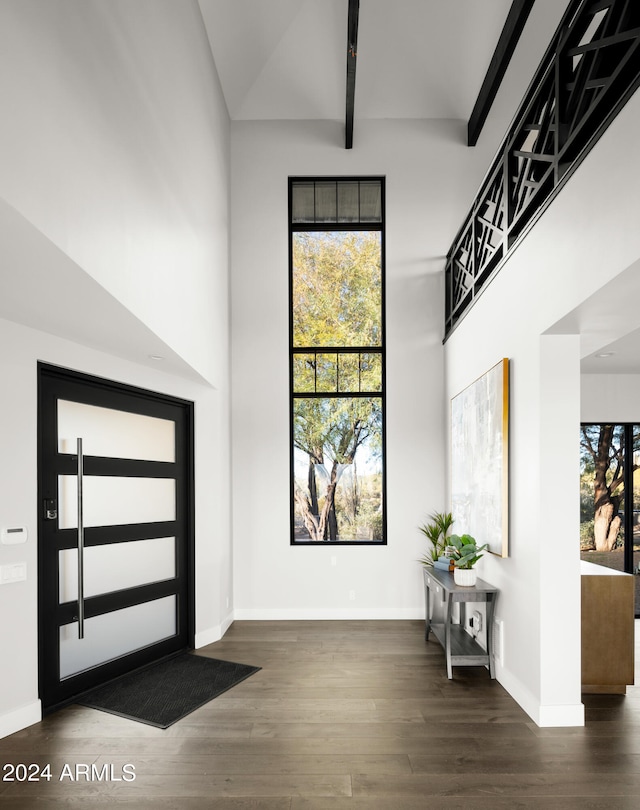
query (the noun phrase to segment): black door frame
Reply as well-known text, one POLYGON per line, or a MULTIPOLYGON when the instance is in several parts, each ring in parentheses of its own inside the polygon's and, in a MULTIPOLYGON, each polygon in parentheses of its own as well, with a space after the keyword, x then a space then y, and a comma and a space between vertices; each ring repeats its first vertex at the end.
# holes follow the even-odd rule
MULTIPOLYGON (((66 390, 71 398, 94 405, 145 413, 180 409, 176 428, 182 435, 177 444, 181 457, 175 463, 183 466, 183 485, 177 495, 178 508, 184 519, 184 541, 177 563, 176 579, 173 588, 166 583, 155 583, 86 599, 86 618, 174 593, 178 601, 177 632, 175 636, 100 665, 101 683, 127 672, 195 646, 195 533, 194 474, 194 404, 190 401, 40 362, 38 366, 38 614, 39 694, 45 714, 73 701, 79 694, 96 685, 96 669, 91 669, 61 681, 59 675, 58 625, 72 621, 77 611, 77 601, 60 605, 52 617, 51 605, 58 603, 58 546, 50 543, 52 532, 75 532, 57 529, 58 521, 46 520, 44 504, 47 499, 57 498, 57 492, 51 492, 51 476, 46 474, 53 463, 51 452, 51 431, 57 431, 55 410, 49 400, 66 390), (139 410, 123 407, 126 397, 130 404, 136 400, 143 406, 139 410), (52 384, 58 390, 51 392, 52 384)), ((113 460, 88 457, 85 469, 88 474, 119 474, 113 460)), ((128 539, 126 527, 93 530, 96 544, 103 538, 99 533, 108 531, 112 538, 128 539)), ((126 461, 130 471, 153 463, 156 468, 163 463, 126 461)), ((158 524, 148 524, 151 535, 157 537, 158 524)), ((59 472, 65 461, 57 453, 56 468, 59 472)), ((181 519, 177 515, 172 527, 181 519)), ((71 466, 68 473, 75 474, 71 466)))

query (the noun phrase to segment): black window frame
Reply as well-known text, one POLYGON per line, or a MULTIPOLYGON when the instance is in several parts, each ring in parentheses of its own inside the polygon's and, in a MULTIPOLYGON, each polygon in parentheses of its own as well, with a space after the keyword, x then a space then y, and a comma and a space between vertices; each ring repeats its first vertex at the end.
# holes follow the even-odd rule
POLYGON ((387 463, 386 440, 386 247, 385 242, 386 220, 386 198, 385 177, 381 175, 343 175, 315 176, 289 176, 288 181, 288 245, 289 263, 288 280, 289 302, 289 427, 290 479, 289 487, 290 507, 290 545, 298 547, 372 546, 386 547, 388 538, 387 525, 387 463), (293 288, 293 237, 294 233, 327 232, 358 232, 373 231, 380 233, 381 291, 381 333, 379 346, 355 347, 315 347, 311 350, 319 354, 330 353, 332 348, 337 353, 369 352, 381 355, 381 390, 377 392, 324 392, 294 393, 294 356, 305 351, 305 347, 294 347, 293 288), (294 404, 296 398, 338 398, 344 399, 373 396, 381 400, 382 479, 381 484, 382 514, 382 540, 313 540, 295 539, 295 500, 294 496, 295 478, 294 449, 294 404), (340 221, 336 215, 336 221, 293 221, 293 189, 296 184, 324 183, 380 183, 380 221, 340 221))
MULTIPOLYGON (((624 563, 623 572, 629 574, 636 574, 636 565, 634 561, 634 540, 633 536, 634 516, 634 491, 633 486, 634 464, 634 433, 636 429, 640 436, 640 421, 632 422, 611 420, 613 421, 582 421, 580 428, 598 427, 602 428, 606 425, 622 429, 624 454, 623 473, 623 491, 624 495, 622 506, 623 519, 622 523, 623 535, 623 559, 624 563)), ((634 615, 636 619, 640 618, 640 609, 637 605, 638 600, 635 595, 638 589, 637 584, 634 588, 634 597, 636 604, 634 615)), ((606 570, 607 566, 595 562, 591 564, 602 565, 606 570)))

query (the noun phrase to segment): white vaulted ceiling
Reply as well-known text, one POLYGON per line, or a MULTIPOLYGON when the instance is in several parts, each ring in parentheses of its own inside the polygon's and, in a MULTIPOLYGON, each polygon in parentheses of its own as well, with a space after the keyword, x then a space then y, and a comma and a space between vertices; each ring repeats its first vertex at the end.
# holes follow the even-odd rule
MULTIPOLYGON (((407 118, 449 118, 468 119, 513 0, 360 0, 356 94, 356 117, 363 119, 407 118)), ((200 6, 231 118, 237 120, 293 119, 337 119, 344 118, 348 0, 199 0, 200 6)))
MULTIPOLYGON (((131 318, 130 332, 126 328, 127 312, 92 279, 79 281, 84 268, 63 255, 70 239, 51 240, 21 202, 26 192, 18 174, 37 179, 31 201, 38 211, 57 211, 61 189, 74 201, 87 198, 77 192, 90 175, 65 173, 65 183, 50 180, 61 167, 61 151, 74 166, 68 144, 82 136, 87 155, 100 154, 100 161, 87 160, 93 169, 110 154, 137 190, 147 196, 137 210, 147 213, 165 191, 168 207, 194 193, 173 156, 174 138, 190 130, 194 109, 179 106, 189 95, 179 83, 173 84, 172 59, 180 63, 180 54, 162 50, 164 42, 176 43, 169 33, 171 14, 184 15, 191 40, 179 43, 199 56, 193 61, 210 72, 211 86, 218 87, 207 40, 232 121, 297 120, 345 120, 348 0, 171 0, 135 3, 124 0, 64 0, 52 12, 50 0, 4 0, 0 6, 35 49, 31 58, 18 47, 12 55, 4 48, 4 99, 10 112, 3 142, 16 130, 16 110, 34 115, 23 128, 34 159, 30 163, 5 161, 0 212, 0 241, 5 259, 0 275, 0 316, 57 334, 125 356, 137 345, 149 345, 148 353, 171 354, 166 346, 156 347, 158 338, 131 318), (96 329, 96 319, 71 317, 63 291, 51 284, 50 266, 59 267, 71 290, 84 283, 83 294, 119 328, 96 329), (44 92, 41 98, 23 88, 39 87, 32 78, 39 70, 76 116, 66 116, 44 92), (49 117, 64 138, 52 138, 52 128, 33 124, 49 117), (53 153, 46 170, 37 171, 45 151, 53 153), (54 204, 47 208, 46 179, 54 190, 54 204), (43 21, 44 10, 51 11, 49 27, 43 21), (26 295, 26 288, 39 291, 39 296, 26 295), (59 308, 51 305, 55 294, 61 301, 59 308), (58 56, 53 61, 47 56, 53 47, 58 56), (43 230, 39 239, 28 229, 43 230), (70 23, 62 24, 64 10, 70 23)), ((355 108, 356 147, 359 120, 469 118, 513 0, 360 0, 355 108)), ((585 371, 605 370, 603 359, 594 356, 606 346, 616 353, 605 368, 628 373, 640 371, 640 330, 631 317, 623 330, 619 307, 602 303, 611 300, 638 300, 616 288, 615 294, 587 301, 569 324, 558 324, 559 332, 572 328, 585 335, 585 371)), ((497 146, 567 6, 568 0, 536 0, 500 91, 503 95, 500 113, 494 108, 483 148, 488 155, 497 146)), ((96 211, 105 207, 106 191, 120 194, 119 176, 110 173, 106 187, 95 184, 96 211)), ((198 192, 207 195, 199 164, 189 177, 198 192)), ((83 204, 83 216, 69 220, 87 243, 83 204)), ((187 373, 176 356, 166 363, 177 373, 187 373)), ((100 236, 113 231, 113 221, 105 215, 100 236)), ((18 41, 8 25, 3 26, 7 42, 18 41)), ((207 110, 195 117, 206 126, 207 110)), ((132 200, 129 187, 121 200, 132 200)))
MULTIPOLYGON (((421 119, 454 118, 468 122, 513 0, 360 0, 355 99, 355 136, 357 145, 358 120, 405 118, 421 119)), ((198 0, 231 120, 345 120, 348 0, 198 0)), ((626 299, 617 287, 606 295, 600 293, 574 313, 570 313, 553 331, 577 331, 583 338, 583 371, 628 373, 640 371, 640 330, 620 317, 620 308, 602 302, 626 299), (605 360, 598 356, 605 348, 615 353, 605 360)), ((500 127, 494 127, 494 135, 500 139, 567 6, 567 0, 536 0, 512 62, 509 109, 500 111, 500 127)), ((625 276, 629 284, 638 274, 625 276)))

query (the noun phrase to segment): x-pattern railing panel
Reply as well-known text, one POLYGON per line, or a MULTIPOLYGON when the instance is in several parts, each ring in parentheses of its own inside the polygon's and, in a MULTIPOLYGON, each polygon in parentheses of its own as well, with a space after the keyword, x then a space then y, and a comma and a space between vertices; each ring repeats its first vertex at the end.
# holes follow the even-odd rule
POLYGON ((516 242, 523 236, 640 84, 640 0, 573 0, 564 17, 494 161, 483 185, 448 254, 446 269, 445 331, 448 335, 508 257, 516 242))
POLYGON ((501 172, 496 172, 479 196, 479 202, 474 214, 475 252, 477 264, 476 277, 481 278, 502 256, 504 250, 506 214, 503 177, 501 172))
POLYGON ((473 258, 474 254, 473 245, 473 236, 470 224, 459 241, 452 258, 452 289, 453 307, 455 311, 467 301, 473 290, 474 271, 473 258))
POLYGON ((616 84, 619 76, 638 59, 640 16, 640 4, 635 0, 599 0, 595 2, 586 3, 584 11, 571 27, 559 57, 560 77, 560 92, 563 113, 559 147, 563 148, 577 130, 586 123, 607 94, 616 92, 616 84))
POLYGON ((550 72, 527 108, 519 123, 514 129, 508 150, 509 170, 509 225, 513 224, 529 206, 539 191, 549 179, 556 166, 557 159, 555 142, 556 120, 555 86, 553 73, 550 72))

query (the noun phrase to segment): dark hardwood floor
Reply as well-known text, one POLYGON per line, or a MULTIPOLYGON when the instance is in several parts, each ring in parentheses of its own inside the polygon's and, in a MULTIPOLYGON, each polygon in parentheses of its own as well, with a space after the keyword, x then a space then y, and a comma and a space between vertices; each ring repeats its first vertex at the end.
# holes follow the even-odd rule
POLYGON ((75 705, 62 710, 31 727, 0 741, 0 768, 9 763, 51 765, 51 781, 0 783, 0 808, 11 810, 106 807, 164 810, 358 810, 376 808, 387 810, 556 808, 560 810, 640 807, 640 687, 631 687, 625 697, 585 697, 587 722, 585 728, 539 729, 483 668, 455 668, 452 682, 446 679, 443 652, 434 639, 425 645, 421 621, 303 622, 236 622, 223 639, 198 653, 259 666, 262 670, 165 731, 75 705), (76 764, 108 766, 109 781, 72 780, 63 774, 75 773, 76 764), (125 763, 135 766, 135 781, 121 781, 125 763))

